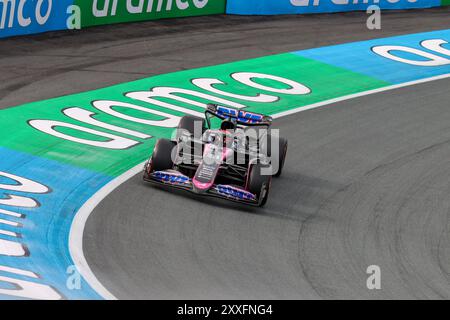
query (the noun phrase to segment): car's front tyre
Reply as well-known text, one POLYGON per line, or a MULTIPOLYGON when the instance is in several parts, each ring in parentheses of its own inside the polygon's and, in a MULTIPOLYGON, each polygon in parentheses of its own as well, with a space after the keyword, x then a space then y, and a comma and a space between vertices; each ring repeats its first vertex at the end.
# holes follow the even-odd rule
POLYGON ((266 203, 268 198, 271 182, 272 176, 268 174, 263 174, 262 169, 265 167, 259 163, 250 165, 249 174, 247 182, 247 190, 256 195, 259 201, 259 206, 264 206, 266 203))
POLYGON ((150 174, 151 172, 158 171, 162 171, 172 169, 174 165, 173 161, 173 157, 172 155, 175 151, 176 143, 170 140, 166 139, 158 139, 155 145, 152 155, 147 163, 146 168, 146 174, 150 174))
MULTIPOLYGON (((206 127, 206 123, 204 119, 190 115, 186 115, 181 118, 177 128, 179 132, 184 130, 189 132, 191 136, 192 136, 197 139, 201 139, 206 127), (197 131, 196 129, 195 131, 196 127, 197 125, 197 131)), ((178 137, 179 133, 177 133, 178 137)))

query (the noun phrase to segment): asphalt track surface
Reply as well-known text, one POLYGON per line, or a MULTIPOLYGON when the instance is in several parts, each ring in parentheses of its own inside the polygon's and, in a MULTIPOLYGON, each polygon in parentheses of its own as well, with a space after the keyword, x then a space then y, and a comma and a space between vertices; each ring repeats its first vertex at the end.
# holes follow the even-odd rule
MULTIPOLYGON (((450 80, 446 79, 355 99, 277 119, 275 124, 290 141, 285 173, 274 181, 268 203, 263 209, 249 208, 221 201, 200 198, 181 192, 171 192, 144 184, 139 175, 124 183, 100 203, 88 220, 84 237, 85 255, 92 270, 102 284, 118 298, 183 299, 222 299, 399 298, 450 298, 449 195, 450 189, 450 80), (366 267, 373 264, 380 265, 382 273, 382 289, 370 291, 366 288, 366 267)), ((295 17, 208 17, 95 28, 71 34, 58 33, 0 41, 0 105, 4 107, 100 87, 156 74, 306 48, 394 35, 450 28, 449 9, 387 13, 383 15, 383 30, 370 31, 365 28, 365 14, 357 13, 295 17)))

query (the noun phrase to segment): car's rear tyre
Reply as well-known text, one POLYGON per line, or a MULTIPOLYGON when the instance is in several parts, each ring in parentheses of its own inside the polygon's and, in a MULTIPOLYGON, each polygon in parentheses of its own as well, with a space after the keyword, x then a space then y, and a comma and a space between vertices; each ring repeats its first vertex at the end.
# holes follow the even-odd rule
POLYGON ((173 167, 172 154, 176 145, 176 143, 170 140, 166 139, 159 139, 156 144, 152 155, 148 164, 149 166, 146 172, 150 173, 156 171, 162 171, 174 168, 173 167))
MULTIPOLYGON (((288 146, 288 140, 282 137, 279 137, 278 141, 279 143, 279 150, 277 159, 278 161, 278 166, 277 171, 273 172, 273 176, 278 177, 281 175, 283 170, 286 158, 288 146)), ((267 135, 267 140, 263 147, 263 153, 267 155, 270 159, 272 156, 272 149, 271 147, 272 139, 271 135, 267 135)))
POLYGON ((194 137, 194 138, 199 139, 201 138, 204 132, 206 127, 206 123, 205 119, 204 119, 190 115, 186 115, 181 118, 177 128, 179 132, 181 130, 179 129, 186 130, 194 137), (200 124, 201 131, 197 130, 199 132, 195 132, 195 128, 196 123, 200 124))
POLYGON ((272 175, 262 175, 261 169, 264 167, 261 164, 257 163, 256 164, 252 164, 249 170, 249 174, 247 184, 247 190, 256 195, 259 200, 259 206, 263 206, 266 204, 268 197, 271 183, 272 175))

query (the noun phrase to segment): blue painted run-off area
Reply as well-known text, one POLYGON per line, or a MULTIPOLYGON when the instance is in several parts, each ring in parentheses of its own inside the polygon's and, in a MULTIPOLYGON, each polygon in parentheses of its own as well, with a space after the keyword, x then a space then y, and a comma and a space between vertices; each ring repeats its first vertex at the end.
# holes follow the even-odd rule
MULTIPOLYGON (((20 240, 0 233, 0 239, 18 242, 22 243, 29 250, 29 256, 20 257, 0 255, 0 266, 30 271, 40 276, 36 279, 0 270, 0 277, 8 277, 30 281, 50 286, 56 290, 64 299, 98 299, 102 298, 82 279, 80 290, 70 290, 66 285, 68 278, 72 273, 67 273, 68 268, 74 264, 70 256, 68 245, 70 227, 77 211, 86 201, 104 185, 109 182, 112 178, 87 170, 78 168, 47 159, 37 157, 0 147, 0 167, 2 171, 38 182, 51 188, 50 192, 42 194, 23 193, 18 191, 0 190, 0 199, 8 198, 8 194, 34 198, 40 203, 40 207, 30 209, 0 205, 0 209, 16 212, 26 215, 22 218, 16 218, 0 213, 0 219, 18 222, 23 225, 19 228, 0 223, 0 229, 22 234, 20 240)), ((0 280, 0 289, 11 289, 8 283, 0 280)), ((0 180, 0 184, 14 184, 5 177, 0 180)), ((0 299, 11 299, 15 296, 0 294, 0 299)))
MULTIPOLYGON (((353 43, 339 45, 299 51, 294 53, 301 56, 319 61, 373 77, 393 84, 397 84, 450 73, 450 56, 441 54, 424 48, 421 45, 422 41, 434 39, 442 39, 449 43, 442 45, 442 48, 450 50, 450 29, 438 31, 393 37, 353 43), (414 65, 392 60, 374 53, 372 48, 376 46, 384 46, 386 45, 403 46, 420 50, 449 60, 449 63, 441 66, 437 66, 427 67, 414 65)), ((422 56, 406 52, 396 50, 391 52, 396 56, 414 61, 423 61, 427 60, 422 56)))

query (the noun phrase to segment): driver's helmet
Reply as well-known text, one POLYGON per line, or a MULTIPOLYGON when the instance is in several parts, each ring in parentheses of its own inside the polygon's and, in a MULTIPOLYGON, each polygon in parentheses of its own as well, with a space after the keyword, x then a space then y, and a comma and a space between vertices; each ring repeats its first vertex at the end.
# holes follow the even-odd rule
POLYGON ((236 129, 236 125, 233 121, 227 120, 223 120, 221 124, 221 128, 220 129, 224 131, 234 130, 236 129))

